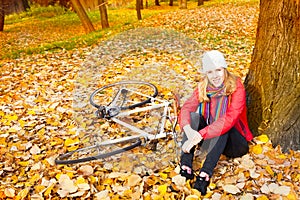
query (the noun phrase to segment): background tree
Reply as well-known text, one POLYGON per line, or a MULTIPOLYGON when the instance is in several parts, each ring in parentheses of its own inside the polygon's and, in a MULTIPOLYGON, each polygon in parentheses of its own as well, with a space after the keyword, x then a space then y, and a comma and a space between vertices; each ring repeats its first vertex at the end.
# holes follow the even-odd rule
POLYGON ((4 26, 5 14, 4 8, 5 8, 4 4, 4 0, 0 0, 0 31, 3 31, 4 30, 4 26))
POLYGON ((187 0, 180 0, 179 3, 179 8, 182 9, 187 9, 187 0))
POLYGON ((79 0, 71 0, 71 2, 74 8, 82 23, 84 27, 86 33, 87 33, 91 32, 95 30, 92 23, 89 18, 87 14, 81 4, 79 0))
POLYGON ((103 29, 105 28, 109 28, 108 16, 107 12, 107 8, 106 6, 107 2, 104 0, 98 0, 99 8, 101 19, 101 24, 103 29))
POLYGON ((198 0, 198 4, 196 5, 200 6, 204 4, 204 0, 198 0))
POLYGON ((141 12, 141 0, 136 0, 136 6, 137 16, 138 20, 141 20, 142 19, 141 12))
POLYGON ((266 133, 271 139, 274 145, 280 144, 284 151, 291 149, 300 149, 300 51, 300 6, 299 1, 282 0, 276 1, 260 0, 260 11, 256 38, 256 42, 249 71, 245 81, 246 89, 249 95, 248 100, 248 104, 249 124, 255 134, 266 133))
POLYGON ((28 2, 28 0, 0 0, 0 31, 3 31, 4 29, 5 15, 11 14, 13 13, 17 13, 21 12, 26 11, 27 8, 30 8, 28 2))
POLYGON ((160 6, 159 0, 155 0, 155 4, 156 6, 160 6))
POLYGON ((2 0, 2 4, 6 6, 4 6, 5 13, 6 15, 14 13, 19 13, 25 11, 26 11, 26 9, 30 8, 28 1, 29 0, 2 0))

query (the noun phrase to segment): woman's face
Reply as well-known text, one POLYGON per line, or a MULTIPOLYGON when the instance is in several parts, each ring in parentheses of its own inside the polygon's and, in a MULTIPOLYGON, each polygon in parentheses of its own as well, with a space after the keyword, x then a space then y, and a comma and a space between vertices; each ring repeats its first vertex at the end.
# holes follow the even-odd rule
POLYGON ((215 68, 217 69, 207 71, 206 74, 210 83, 215 87, 220 87, 224 81, 225 73, 225 71, 223 67, 219 67, 221 68, 215 68))

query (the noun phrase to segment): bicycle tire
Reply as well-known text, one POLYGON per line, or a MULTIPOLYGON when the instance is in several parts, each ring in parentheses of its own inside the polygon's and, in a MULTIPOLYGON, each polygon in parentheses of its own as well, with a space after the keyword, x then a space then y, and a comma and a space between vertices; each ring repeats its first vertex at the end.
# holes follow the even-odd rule
MULTIPOLYGON (((131 109, 136 107, 141 106, 151 101, 151 98, 155 98, 158 94, 158 90, 156 86, 153 84, 148 82, 140 81, 128 80, 130 81, 122 81, 107 85, 100 88, 94 91, 90 96, 90 101, 91 105, 97 108, 99 108, 102 106, 110 106, 112 102, 116 99, 117 94, 111 94, 112 92, 112 88, 116 87, 115 88, 124 86, 126 86, 121 89, 123 89, 127 87, 132 86, 132 91, 130 90, 125 91, 128 92, 132 92, 141 93, 145 95, 145 96, 141 95, 138 97, 142 99, 138 102, 135 102, 131 104, 126 104, 130 101, 134 101, 132 99, 125 103, 124 103, 127 97, 124 97, 123 102, 119 103, 121 104, 116 106, 122 110, 127 109, 131 109), (96 96, 98 96, 98 101, 96 104, 96 96), (106 91, 107 89, 107 93, 106 95, 106 91), (104 99, 107 98, 108 100, 104 99), (102 97, 99 96, 104 96, 102 97)), ((121 94, 124 96, 127 94, 121 94)), ((116 91, 119 92, 120 90, 116 91)), ((123 91, 120 92, 123 93, 123 91)), ((132 98, 134 97, 133 95, 132 98)))
POLYGON ((57 164, 76 164, 95 160, 102 159, 127 151, 128 151, 136 147, 141 146, 142 142, 142 140, 138 137, 134 137, 136 138, 126 139, 128 140, 122 138, 121 140, 115 139, 117 140, 113 140, 107 141, 103 144, 97 144, 90 146, 82 148, 59 155, 55 160, 56 165, 57 164), (99 153, 96 155, 79 158, 75 159, 71 158, 73 154, 93 149, 96 149, 105 146, 122 144, 123 143, 127 143, 124 147, 116 149, 115 150, 101 153, 99 153))

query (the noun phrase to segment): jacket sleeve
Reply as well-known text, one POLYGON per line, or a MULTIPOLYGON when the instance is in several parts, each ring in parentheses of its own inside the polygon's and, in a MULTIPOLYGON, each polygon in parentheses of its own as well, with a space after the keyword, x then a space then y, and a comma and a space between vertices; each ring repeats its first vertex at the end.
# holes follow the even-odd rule
POLYGON ((222 135, 229 131, 237 122, 246 105, 246 93, 243 85, 239 78, 237 81, 237 87, 236 91, 231 94, 231 102, 225 114, 221 117, 208 126, 203 129, 202 128, 199 132, 202 136, 204 139, 208 139, 222 135))
POLYGON ((181 129, 183 129, 184 126, 190 124, 191 120, 190 118, 190 114, 191 112, 195 112, 198 107, 199 103, 198 95, 199 96, 198 88, 196 88, 193 93, 191 97, 187 99, 185 103, 183 105, 180 111, 179 116, 179 124, 181 129))

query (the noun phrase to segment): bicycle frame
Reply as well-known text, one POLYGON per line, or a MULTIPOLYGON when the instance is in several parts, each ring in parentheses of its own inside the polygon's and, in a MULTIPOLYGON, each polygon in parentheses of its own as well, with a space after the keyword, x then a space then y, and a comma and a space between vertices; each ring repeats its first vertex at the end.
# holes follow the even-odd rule
MULTIPOLYGON (((177 121, 177 116, 174 116, 176 124, 172 124, 174 127, 172 132, 166 132, 164 131, 167 118, 171 119, 170 108, 168 107, 172 104, 169 101, 163 100, 156 98, 151 97, 147 95, 134 91, 130 90, 130 91, 142 96, 144 96, 151 99, 150 103, 147 104, 152 104, 144 107, 140 107, 134 108, 130 110, 121 110, 120 108, 120 112, 116 115, 110 118, 110 120, 114 121, 114 122, 123 126, 139 134, 137 135, 129 136, 117 139, 101 142, 100 145, 110 144, 114 142, 124 141, 144 137, 145 141, 149 141, 166 137, 168 135, 174 135, 175 133, 174 129, 176 125, 177 121), (160 123, 160 129, 158 133, 154 134, 149 133, 128 123, 121 120, 116 117, 121 117, 130 116, 131 114, 143 112, 148 111, 155 109, 159 109, 157 108, 163 108, 163 114, 162 119, 160 123)), ((114 98, 113 102, 109 105, 111 106, 106 107, 107 109, 116 107, 114 106, 115 102, 117 102, 119 97, 120 97, 120 92, 118 92, 114 98)))

